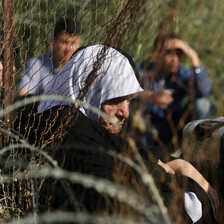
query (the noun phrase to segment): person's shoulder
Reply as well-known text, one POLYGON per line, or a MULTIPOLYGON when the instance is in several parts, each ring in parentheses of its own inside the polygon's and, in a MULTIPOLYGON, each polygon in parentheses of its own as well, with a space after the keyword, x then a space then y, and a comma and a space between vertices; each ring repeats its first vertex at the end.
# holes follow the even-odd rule
POLYGON ((190 71, 190 68, 187 67, 183 65, 180 65, 179 68, 179 72, 185 72, 190 71))
POLYGON ((75 121, 72 126, 72 130, 70 131, 70 135, 75 139, 79 139, 83 144, 87 144, 91 143, 91 145, 99 146, 106 149, 116 149, 116 151, 121 151, 122 146, 122 142, 119 136, 110 133, 96 122, 92 120, 86 116, 79 110, 75 119, 75 121))
POLYGON ((41 55, 36 57, 33 57, 29 59, 26 65, 26 70, 32 68, 34 70, 44 69, 49 67, 50 69, 52 66, 52 56, 49 52, 48 54, 41 55))
POLYGON ((47 53, 47 54, 36 56, 29 59, 27 63, 29 64, 33 64, 39 62, 43 63, 43 61, 50 60, 48 59, 52 58, 52 54, 51 53, 47 53))
POLYGON ((34 64, 38 59, 39 61, 39 57, 34 57, 30 58, 27 62, 28 65, 34 64))
POLYGON ((181 65, 180 65, 178 70, 178 74, 177 72, 179 78, 186 77, 190 76, 191 74, 191 69, 185 66, 181 65))
POLYGON ((46 60, 52 59, 53 57, 52 53, 48 52, 50 53, 47 53, 43 55, 38 57, 39 58, 46 60))

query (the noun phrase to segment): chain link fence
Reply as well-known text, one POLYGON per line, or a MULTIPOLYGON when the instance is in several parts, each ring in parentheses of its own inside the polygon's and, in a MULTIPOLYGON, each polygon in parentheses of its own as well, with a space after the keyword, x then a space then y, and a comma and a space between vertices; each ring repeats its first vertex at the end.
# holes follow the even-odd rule
MULTIPOLYGON (((100 179, 96 179, 77 173, 68 173, 64 170, 60 170, 55 161, 45 151, 28 144, 26 138, 21 137, 19 133, 13 129, 14 122, 20 115, 21 105, 13 104, 18 92, 17 86, 28 60, 33 57, 38 57, 52 51, 52 40, 54 27, 58 18, 71 18, 81 23, 81 45, 86 46, 96 44, 102 44, 120 48, 129 53, 137 64, 150 57, 152 51, 154 39, 161 30, 169 30, 178 33, 181 38, 189 43, 197 52, 212 81, 212 91, 209 97, 212 104, 212 117, 215 118, 223 115, 223 106, 222 87, 224 80, 223 64, 224 48, 223 15, 224 5, 221 0, 206 0, 202 1, 192 0, 187 1, 175 0, 160 0, 154 1, 134 0, 7 0, 2 0, 0 10, 2 21, 1 26, 1 45, 2 77, 0 77, 1 99, 1 136, 0 141, 1 149, 0 153, 2 162, 1 167, 2 171, 1 180, 0 216, 2 222, 21 223, 54 223, 58 222, 93 223, 172 223, 170 213, 175 211, 175 207, 167 211, 156 189, 153 188, 154 184, 150 174, 140 162, 135 163, 115 155, 116 159, 121 161, 127 166, 134 170, 133 185, 127 193, 126 188, 100 179), (83 213, 78 210, 74 213, 57 212, 38 214, 40 206, 39 193, 40 183, 45 178, 60 179, 61 185, 65 190, 64 195, 73 198, 72 191, 67 182, 76 183, 95 188, 103 195, 107 194, 123 204, 122 210, 128 205, 127 217, 118 212, 114 215, 106 214, 99 216, 83 213), (156 201, 151 198, 152 194, 156 195, 156 201), (139 174, 141 182, 136 184, 139 174), (133 217, 129 215, 133 213, 133 217)), ((176 221, 180 221, 183 217, 175 217, 176 221)), ((33 100, 39 102, 41 98, 37 98, 33 100)), ((29 102, 25 99, 20 104, 29 102)), ((28 127, 26 137, 30 134, 28 127)), ((46 204, 51 202, 45 201, 46 204)), ((28 125, 32 126, 32 122, 28 125)))

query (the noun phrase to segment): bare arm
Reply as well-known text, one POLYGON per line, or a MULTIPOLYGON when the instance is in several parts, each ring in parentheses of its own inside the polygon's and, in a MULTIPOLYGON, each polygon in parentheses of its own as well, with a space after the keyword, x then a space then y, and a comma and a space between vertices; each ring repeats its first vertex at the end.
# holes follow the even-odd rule
POLYGON ((160 160, 159 159, 158 164, 164 168, 167 173, 174 174, 176 173, 179 174, 189 177, 199 184, 199 185, 207 194, 211 202, 214 214, 216 218, 218 217, 219 209, 219 202, 218 195, 216 192, 207 181, 201 174, 197 169, 188 162, 184 160, 180 159, 177 159, 164 163, 160 160))
POLYGON ((197 169, 188 162, 186 160, 180 159, 177 159, 170 161, 165 164, 167 165, 174 170, 174 172, 182 175, 187 176, 191 178, 197 182, 205 191, 206 192, 207 192, 209 188, 209 184, 206 180, 197 169))

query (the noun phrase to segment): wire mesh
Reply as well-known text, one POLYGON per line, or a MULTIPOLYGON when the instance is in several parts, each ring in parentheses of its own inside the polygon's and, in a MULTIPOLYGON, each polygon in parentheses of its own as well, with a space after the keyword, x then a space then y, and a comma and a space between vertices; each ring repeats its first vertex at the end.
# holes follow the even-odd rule
MULTIPOLYGON (((174 223, 184 223, 183 217, 174 210, 181 209, 178 203, 182 203, 177 196, 173 198, 172 206, 166 206, 158 192, 151 174, 138 159, 134 147, 130 147, 134 158, 127 158, 120 155, 106 152, 102 153, 110 159, 117 162, 117 169, 114 175, 116 180, 109 182, 99 177, 87 176, 81 172, 68 172, 59 167, 62 158, 56 152, 55 147, 60 153, 61 141, 69 131, 63 126, 71 121, 66 117, 62 120, 63 125, 56 130, 51 131, 58 118, 58 113, 54 114, 54 119, 50 116, 45 120, 37 114, 37 106, 42 99, 41 97, 25 98, 21 101, 15 102, 18 92, 18 84, 23 76, 29 58, 41 57, 49 52, 53 54, 53 31, 58 18, 71 18, 80 23, 81 47, 96 44, 102 44, 122 49, 128 52, 137 64, 151 57, 155 37, 162 30, 170 30, 176 32, 196 50, 212 81, 212 90, 209 98, 212 104, 212 111, 211 118, 223 116, 223 99, 222 95, 223 71, 222 61, 223 57, 223 5, 221 0, 203 1, 192 0, 188 1, 168 1, 159 0, 155 1, 135 0, 44 0, 2 0, 0 10, 2 20, 1 29, 1 60, 3 67, 0 79, 1 97, 1 134, 0 138, 1 152, 1 180, 0 216, 3 222, 10 221, 17 223, 53 223, 57 222, 90 223, 174 223), (80 207, 77 203, 72 187, 75 183, 84 188, 93 188, 102 195, 108 206, 99 216, 80 213, 80 207), (72 207, 78 213, 54 213, 54 209, 49 213, 38 213, 42 210, 51 210, 52 194, 58 190, 63 192, 62 197, 58 199, 62 207, 72 207), (29 137, 34 140, 33 144, 28 143, 29 137), (44 126, 40 134, 39 126, 44 126), (68 206, 69 198, 71 202, 68 206)), ((73 144, 72 148, 80 153, 81 148, 86 156, 85 167, 95 167, 97 164, 87 164, 90 157, 89 149, 84 149, 79 145, 73 144)), ((76 157, 77 163, 85 157, 80 154, 80 158, 76 157)), ((220 188, 220 183, 215 183, 216 189, 220 188)), ((163 150, 167 151, 167 145, 162 145, 163 150)), ((137 103, 137 109, 142 110, 141 106, 137 103)), ((77 111, 68 111, 69 115, 74 113, 77 111)), ((220 170, 220 180, 224 170, 220 170)), ((146 119, 143 125, 148 125, 146 119)), ((132 125, 128 128, 137 128, 132 125)), ((177 191, 182 189, 173 189, 177 191)))

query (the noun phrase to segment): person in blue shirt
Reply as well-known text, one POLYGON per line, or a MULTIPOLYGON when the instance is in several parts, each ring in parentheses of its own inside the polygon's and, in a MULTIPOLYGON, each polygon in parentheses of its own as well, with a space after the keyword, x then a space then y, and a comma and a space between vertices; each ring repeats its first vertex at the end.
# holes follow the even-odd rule
POLYGON ((43 95, 45 89, 49 84, 54 76, 55 76, 71 57, 76 50, 80 47, 81 41, 80 27, 79 22, 72 19, 66 19, 62 18, 57 21, 55 26, 54 31, 52 42, 52 51, 44 55, 30 59, 25 67, 24 71, 21 75, 21 80, 18 86, 18 95, 22 96, 33 95, 43 95))
POLYGON ((189 44, 183 41, 174 34, 167 32, 162 32, 156 37, 154 44, 154 50, 149 61, 142 62, 139 66, 139 70, 142 80, 142 84, 144 88, 145 92, 141 94, 140 99, 144 104, 144 116, 149 116, 150 121, 149 125, 150 125, 147 137, 147 144, 157 145, 160 140, 167 146, 171 146, 170 150, 173 151, 179 147, 181 140, 182 130, 186 123, 192 120, 199 119, 204 119, 210 117, 210 103, 208 96, 211 90, 211 82, 195 50, 190 47, 189 44), (183 58, 184 56, 192 66, 188 68, 180 64, 183 58), (156 129, 158 134, 158 139, 154 138, 150 128, 156 129))
MULTIPOLYGON (((31 58, 27 63, 24 70, 21 74, 21 79, 18 85, 18 91, 17 95, 14 100, 15 102, 29 97, 41 95, 46 95, 45 92, 46 88, 50 86, 52 81, 58 74, 62 68, 69 60, 76 50, 80 47, 81 43, 81 35, 80 26, 79 22, 72 19, 61 18, 56 22, 54 29, 53 37, 51 42, 52 46, 52 51, 46 54, 42 55, 38 57, 31 58)), ((29 124, 34 121, 30 118, 31 113, 37 114, 37 107, 40 102, 35 102, 35 103, 23 106, 14 111, 13 115, 14 117, 14 128, 20 127, 22 123, 29 124)))

